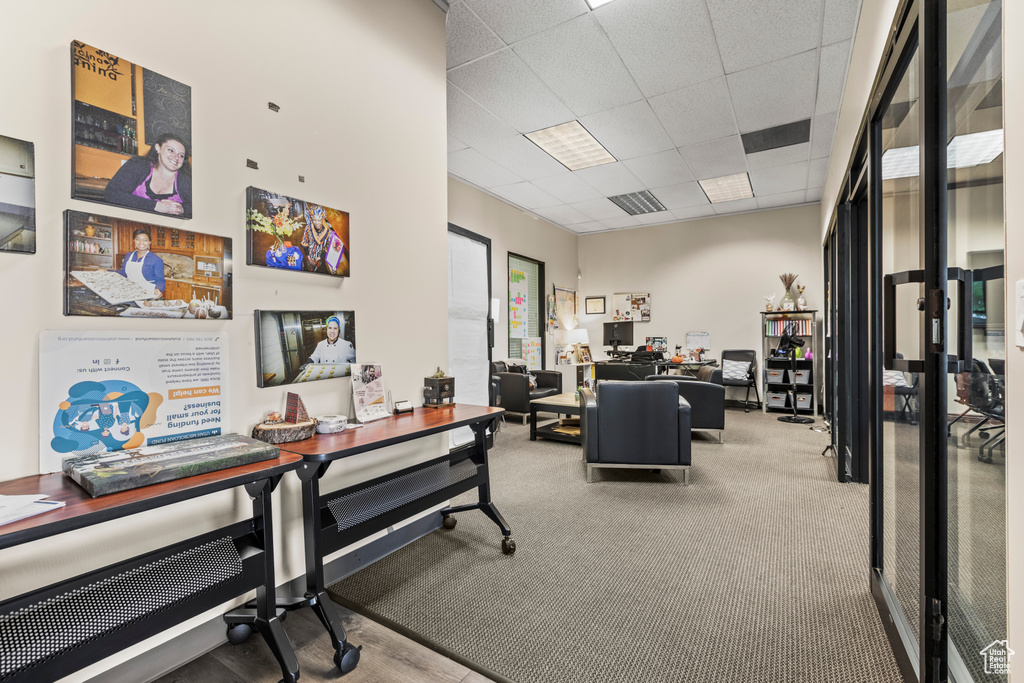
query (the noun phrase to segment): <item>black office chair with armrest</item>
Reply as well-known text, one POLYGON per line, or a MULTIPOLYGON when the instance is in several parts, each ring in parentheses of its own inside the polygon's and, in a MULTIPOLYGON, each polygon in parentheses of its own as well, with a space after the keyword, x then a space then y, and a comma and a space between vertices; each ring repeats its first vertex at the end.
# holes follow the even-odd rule
POLYGON ((585 387, 580 390, 581 434, 587 481, 592 481, 593 468, 604 467, 683 470, 683 483, 688 485, 691 460, 690 423, 691 407, 680 395, 674 386, 661 382, 605 381, 599 385, 597 395, 585 387))
POLYGON ((675 375, 651 375, 646 380, 674 382, 680 395, 691 405, 691 431, 718 431, 719 443, 724 443, 725 412, 724 405, 725 389, 723 385, 709 381, 691 377, 675 375))
POLYGON ((745 412, 749 412, 749 389, 754 388, 755 392, 756 406, 759 410, 762 406, 757 385, 757 359, 756 352, 752 350, 723 350, 721 354, 722 366, 722 382, 724 386, 747 387, 744 402, 745 412), (749 363, 745 376, 736 376, 730 377, 726 361, 749 363))
POLYGON ((525 371, 525 366, 509 366, 502 361, 491 362, 491 375, 499 380, 498 394, 500 394, 501 406, 508 412, 522 414, 524 425, 530 412, 530 401, 539 398, 544 398, 562 393, 562 375, 559 371, 539 370, 525 371), (536 378, 536 387, 530 388, 530 374, 536 378))

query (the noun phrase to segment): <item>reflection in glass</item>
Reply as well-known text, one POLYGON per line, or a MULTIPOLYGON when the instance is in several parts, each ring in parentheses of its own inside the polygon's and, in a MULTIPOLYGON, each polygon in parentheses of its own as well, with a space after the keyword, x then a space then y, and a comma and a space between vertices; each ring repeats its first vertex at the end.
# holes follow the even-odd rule
MULTIPOLYGON (((883 377, 881 448, 883 475, 884 572, 915 638, 919 640, 919 537, 919 472, 920 444, 916 390, 919 379, 914 374, 888 370, 883 377)), ((882 272, 888 274, 921 268, 919 204, 919 177, 916 171, 919 141, 919 59, 916 49, 880 121, 883 171, 881 244, 882 272), (913 159, 914 173, 892 173, 891 168, 905 166, 907 157, 913 159)), ((902 285, 896 288, 896 355, 909 359, 921 358, 922 319, 916 305, 921 293, 920 285, 902 285)))
MULTIPOLYGON (((1003 420, 1003 368, 1006 351, 1004 317, 1003 130, 1001 42, 1001 2, 949 2, 947 20, 949 193, 948 198, 948 265, 971 270, 974 277, 971 306, 973 354, 970 372, 950 376, 948 391, 951 420, 949 447, 948 523, 949 639, 975 680, 1006 681, 1006 676, 985 672, 981 651, 994 641, 1006 639, 1005 512, 1005 424, 1003 420)), ((956 325, 950 324, 950 349, 956 344, 956 325)))
POLYGON ((36 253, 36 226, 34 201, 34 144, 32 143, 0 135, 0 251, 36 253))

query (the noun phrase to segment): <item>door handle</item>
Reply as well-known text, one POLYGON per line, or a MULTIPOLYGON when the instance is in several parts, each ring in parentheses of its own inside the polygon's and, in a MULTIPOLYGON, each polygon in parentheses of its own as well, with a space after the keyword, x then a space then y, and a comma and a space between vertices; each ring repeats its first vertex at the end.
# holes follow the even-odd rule
MULTIPOLYGON (((883 367, 887 370, 923 373, 925 369, 924 360, 899 359, 895 358, 896 339, 896 286, 908 284, 919 284, 924 282, 924 270, 912 270, 883 275, 883 367)), ((957 282, 958 292, 958 328, 957 353, 947 356, 947 371, 952 374, 969 371, 973 353, 972 326, 972 306, 973 276, 971 271, 959 268, 948 268, 946 279, 957 282)), ((936 292, 939 298, 944 299, 944 293, 936 292)), ((919 302, 918 310, 925 309, 919 302)))

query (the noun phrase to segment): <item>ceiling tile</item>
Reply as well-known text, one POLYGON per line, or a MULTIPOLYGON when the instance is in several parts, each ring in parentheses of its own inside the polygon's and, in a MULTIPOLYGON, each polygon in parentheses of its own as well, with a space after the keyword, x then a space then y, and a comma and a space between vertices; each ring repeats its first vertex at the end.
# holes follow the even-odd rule
MULTIPOLYGON (((643 96, 608 39, 592 15, 588 13, 545 32, 514 44, 513 49, 524 61, 554 92, 557 96, 579 116, 583 116, 619 106, 641 99, 643 96)), ((507 3, 491 3, 502 6, 507 3)))
POLYGON ((593 222, 589 217, 573 207, 565 205, 535 209, 536 213, 560 225, 569 225, 577 223, 582 223, 593 222))
POLYGON ((825 45, 853 38, 861 5, 861 0, 825 0, 821 44, 825 45))
POLYGON ((504 47, 505 43, 490 30, 483 23, 463 2, 457 1, 450 5, 446 18, 447 48, 447 67, 451 68, 467 62, 504 47))
POLYGON ((448 79, 494 115, 520 132, 530 132, 572 120, 576 117, 523 62, 511 49, 505 49, 466 65, 448 72, 448 79))
POLYGON ((633 217, 642 225, 651 225, 674 221, 675 217, 673 213, 669 211, 660 211, 662 212, 657 212, 639 215, 633 217))
POLYGON ((753 211, 758 209, 757 198, 748 198, 737 200, 718 203, 712 205, 715 213, 719 215, 724 215, 734 213, 753 211))
POLYGON ((617 162, 575 171, 575 175, 606 197, 638 191, 644 189, 644 184, 635 177, 623 163, 617 162))
POLYGON ((631 0, 627 2, 613 2, 596 9, 594 14, 645 96, 650 97, 709 79, 724 73, 710 20, 703 0, 631 0))
POLYGON ((805 190, 799 190, 794 192, 776 194, 758 197, 757 201, 759 208, 764 209, 798 205, 805 203, 805 190))
POLYGON ((847 69, 850 48, 852 41, 844 41, 821 48, 818 81, 817 97, 815 107, 815 114, 822 114, 839 110, 847 69))
POLYGON ((626 105, 580 118, 580 123, 619 161, 670 149, 675 146, 657 117, 646 100, 641 100, 626 105))
POLYGON ((738 135, 711 141, 679 149, 679 152, 696 179, 700 180, 730 175, 747 171, 746 158, 743 149, 741 140, 738 135))
POLYGON ((807 182, 808 162, 797 163, 755 170, 750 172, 750 181, 755 197, 791 192, 807 188, 807 182))
POLYGON ((616 229, 631 227, 636 227, 640 225, 640 223, 635 217, 626 215, 625 217, 604 220, 600 222, 607 228, 616 229))
POLYGON ((666 151, 632 159, 623 162, 633 173, 640 180, 648 187, 656 187, 679 184, 694 180, 692 175, 676 149, 671 149, 666 151))
POLYGON ((815 116, 812 121, 811 142, 811 157, 812 159, 830 156, 833 139, 837 120, 838 112, 831 112, 831 113, 815 116))
POLYGON ((601 223, 596 221, 592 222, 575 224, 571 224, 571 230, 578 233, 583 233, 607 230, 608 228, 601 223))
POLYGON ((697 206, 674 210, 672 212, 675 217, 680 220, 688 220, 716 215, 713 205, 709 203, 702 206, 697 206))
POLYGON ((580 15, 586 13, 590 10, 584 0, 516 0, 512 2, 496 2, 492 0, 465 0, 478 16, 506 42, 511 44, 580 15))
POLYGON ((567 172, 566 167, 542 150, 535 144, 521 135, 517 135, 477 145, 477 149, 487 157, 501 164, 527 180, 532 180, 567 172))
POLYGON ((706 0, 726 74, 770 62, 815 48, 819 45, 822 7, 822 0, 762 0, 758 2, 747 0, 706 0))
POLYGON ((805 196, 805 202, 820 202, 823 192, 823 188, 819 187, 820 188, 807 189, 805 196))
POLYGON ((532 180, 533 184, 565 203, 570 204, 603 197, 603 195, 574 174, 570 172, 565 172, 558 175, 532 180))
POLYGON ((549 207, 561 204, 559 200, 528 182, 523 182, 505 186, 493 187, 492 191, 504 198, 524 208, 533 209, 549 207))
POLYGON ((667 131, 675 145, 679 147, 724 137, 737 133, 736 121, 726 79, 718 78, 657 96, 649 100, 651 107, 667 131))
POLYGON ((687 209, 691 207, 709 205, 707 197, 697 182, 688 182, 683 184, 652 189, 651 193, 669 210, 687 209))
POLYGON ((810 161, 809 166, 807 184, 810 187, 822 187, 825 183, 825 178, 828 168, 829 158, 821 158, 810 161))
POLYGON ((517 135, 516 131, 500 121, 450 82, 447 85, 447 125, 448 135, 456 138, 471 146, 517 135))
POLYGON ((482 155, 474 149, 464 149, 448 155, 448 172, 473 184, 487 188, 511 184, 523 180, 515 174, 482 155))
POLYGON ((811 146, 809 142, 774 149, 747 155, 748 168, 752 170, 798 162, 808 160, 811 146))
POLYGON ((629 215, 618 206, 605 197, 595 199, 573 204, 572 206, 595 220, 601 221, 616 218, 626 217, 629 215))
POLYGON ((741 133, 749 132, 809 118, 814 111, 817 76, 817 50, 812 50, 797 55, 731 74, 727 78, 735 110, 736 122, 741 133))
POLYGON ((449 153, 463 149, 468 146, 453 136, 449 135, 447 138, 447 150, 449 153))

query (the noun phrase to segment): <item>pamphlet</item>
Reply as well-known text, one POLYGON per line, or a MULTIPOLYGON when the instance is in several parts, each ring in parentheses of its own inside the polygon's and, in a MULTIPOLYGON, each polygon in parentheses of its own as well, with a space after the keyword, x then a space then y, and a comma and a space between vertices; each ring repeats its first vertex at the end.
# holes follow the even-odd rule
POLYGON ((65 506, 65 501, 48 501, 43 499, 49 497, 45 494, 11 496, 0 495, 0 526, 65 506))
POLYGON ((352 381, 356 418, 359 422, 364 423, 390 416, 391 410, 388 404, 382 369, 380 365, 367 364, 353 365, 352 381))

